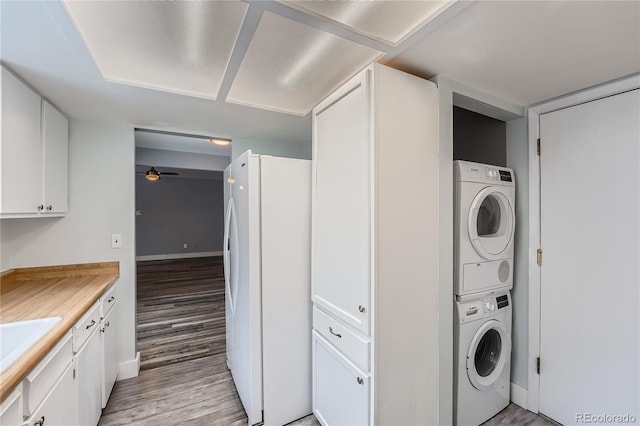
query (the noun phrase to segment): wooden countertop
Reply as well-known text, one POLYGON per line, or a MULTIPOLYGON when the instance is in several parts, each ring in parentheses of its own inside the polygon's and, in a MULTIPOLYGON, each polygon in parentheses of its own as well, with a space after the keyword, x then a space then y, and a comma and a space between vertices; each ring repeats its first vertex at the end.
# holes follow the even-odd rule
POLYGON ((119 276, 119 262, 98 263, 28 268, 23 268, 7 271, 0 274, 0 322, 4 323, 49 317, 59 317, 63 318, 51 330, 12 365, 0 375, 0 402, 2 402, 87 311, 119 276))

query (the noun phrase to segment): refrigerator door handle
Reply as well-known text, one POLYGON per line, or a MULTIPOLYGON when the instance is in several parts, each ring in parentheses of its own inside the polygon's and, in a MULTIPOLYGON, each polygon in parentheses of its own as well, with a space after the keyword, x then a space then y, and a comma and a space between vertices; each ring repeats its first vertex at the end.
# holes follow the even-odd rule
POLYGON ((224 267, 224 273, 226 297, 229 299, 229 303, 232 314, 235 310, 235 306, 231 289, 231 284, 230 257, 231 253, 230 240, 230 227, 232 215, 234 214, 234 205, 233 198, 230 197, 225 219, 223 259, 224 267))

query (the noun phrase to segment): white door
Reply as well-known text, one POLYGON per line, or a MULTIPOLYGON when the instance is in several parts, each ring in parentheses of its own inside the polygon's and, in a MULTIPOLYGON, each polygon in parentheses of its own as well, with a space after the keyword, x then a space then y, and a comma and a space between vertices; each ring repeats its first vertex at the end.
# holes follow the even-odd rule
POLYGON ((235 306, 235 295, 237 291, 238 265, 238 242, 237 223, 234 200, 231 196, 233 179, 231 176, 231 165, 224 171, 224 188, 225 210, 223 248, 223 262, 225 285, 225 302, 226 348, 227 366, 231 371, 233 368, 234 339, 232 323, 235 306))
POLYGON ((45 213, 61 213, 67 211, 68 203, 68 119, 46 101, 42 100, 42 131, 44 143, 44 201, 45 205, 44 210, 45 213))
POLYGON ((231 308, 228 326, 232 335, 231 362, 231 372, 237 391, 249 418, 249 424, 262 423, 262 360, 261 315, 260 222, 260 200, 259 157, 247 152, 234 160, 230 166, 230 174, 232 181, 230 188, 230 197, 233 201, 233 206, 230 210, 228 248, 228 269, 230 287, 226 289, 227 308, 231 308))
POLYGON ((640 90, 635 90, 540 116, 541 158, 541 242, 543 261, 541 268, 540 377, 540 412, 565 425, 587 422, 581 415, 632 415, 639 419, 640 391, 639 310, 640 204, 640 90))
POLYGON ((117 377, 118 363, 118 352, 117 331, 114 312, 116 311, 117 305, 115 305, 107 314, 102 321, 101 335, 102 357, 102 408, 105 408, 117 377))
POLYGON ((367 72, 366 71, 314 110, 314 159, 315 185, 312 192, 313 202, 312 296, 314 301, 365 334, 369 332, 369 313, 370 223, 370 129, 367 72))
POLYGON ((97 424, 101 415, 102 399, 102 391, 101 342, 97 327, 76 355, 77 363, 78 419, 78 424, 82 426, 97 424))

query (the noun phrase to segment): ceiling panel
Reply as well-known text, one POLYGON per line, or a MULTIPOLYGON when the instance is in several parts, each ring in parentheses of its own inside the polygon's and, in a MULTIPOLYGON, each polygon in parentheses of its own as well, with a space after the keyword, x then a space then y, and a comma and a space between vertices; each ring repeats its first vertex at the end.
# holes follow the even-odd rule
POLYGON ((427 21, 438 14, 453 2, 448 0, 412 1, 319 1, 297 0, 285 0, 280 2, 302 11, 309 12, 341 24, 356 32, 390 44, 396 45, 427 21))
POLYGON ((244 105, 304 116, 324 97, 340 84, 379 56, 382 52, 355 43, 270 12, 265 12, 262 17, 227 97, 227 101, 244 105))
POLYGON ((527 106, 594 85, 632 74, 640 71, 640 1, 477 1, 468 6, 453 18, 432 31, 429 35, 406 50, 391 61, 390 65, 429 77, 437 75, 444 76, 518 105, 527 106))
POLYGON ((213 2, 145 2, 141 1, 127 2, 98 1, 94 2, 65 1, 64 5, 80 34, 105 80, 136 86, 206 98, 215 99, 248 7, 247 3, 237 1, 213 2))

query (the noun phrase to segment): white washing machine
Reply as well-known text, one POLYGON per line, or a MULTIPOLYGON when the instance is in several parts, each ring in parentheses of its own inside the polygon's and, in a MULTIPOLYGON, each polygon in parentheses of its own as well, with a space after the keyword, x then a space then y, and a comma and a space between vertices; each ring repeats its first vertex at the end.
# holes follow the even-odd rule
POLYGON ((456 302, 456 317, 454 329, 454 425, 463 426, 477 426, 497 414, 509 404, 510 396, 510 370, 512 313, 510 291, 499 291, 474 301, 456 302))
POLYGON ((515 218, 515 183, 513 171, 507 168, 463 161, 454 161, 455 182, 454 229, 454 292, 459 300, 467 300, 487 291, 512 288, 515 218))

